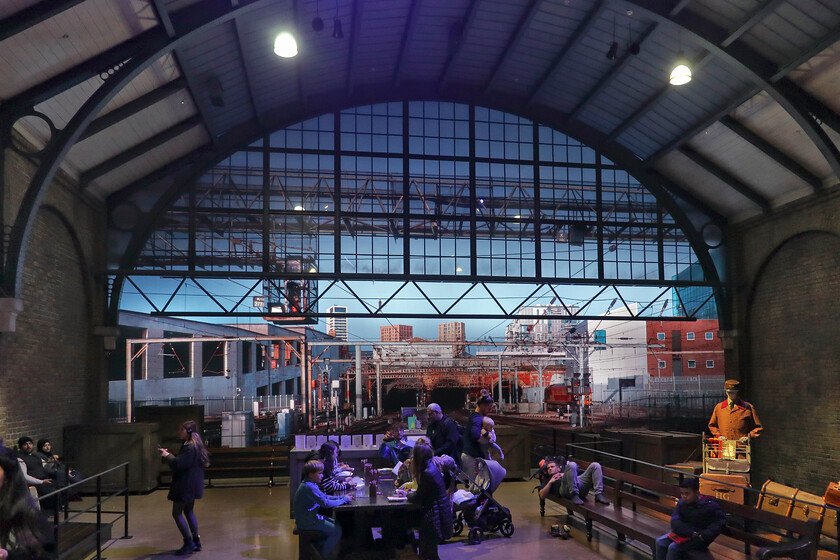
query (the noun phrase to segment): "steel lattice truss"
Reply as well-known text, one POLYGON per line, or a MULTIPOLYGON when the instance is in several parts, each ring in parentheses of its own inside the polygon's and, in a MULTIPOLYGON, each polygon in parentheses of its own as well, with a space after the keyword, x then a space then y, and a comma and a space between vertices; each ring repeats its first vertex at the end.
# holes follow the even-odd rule
POLYGON ((702 244, 699 253, 687 232, 696 232, 677 207, 664 202, 599 153, 545 126, 511 115, 452 104, 450 118, 414 115, 412 103, 349 110, 279 131, 232 155, 189 185, 162 215, 129 268, 111 269, 113 310, 126 288, 145 301, 151 313, 190 316, 265 316, 271 314, 252 306, 252 296, 268 295, 270 308, 289 299, 289 282, 306 293, 300 305, 282 305, 282 311, 303 319, 324 316, 316 305, 327 296, 334 299, 336 288, 351 295, 365 310, 348 316, 465 318, 458 309, 463 296, 480 294, 489 301, 481 317, 511 318, 527 301, 503 304, 504 284, 533 284, 535 293, 549 289, 565 309, 569 309, 557 287, 568 285, 598 286, 598 292, 568 317, 585 318, 591 303, 601 296, 627 301, 625 290, 630 286, 659 287, 659 296, 640 303, 642 311, 624 317, 631 320, 646 313, 674 287, 672 302, 680 318, 691 318, 712 299, 720 282, 705 280, 707 249, 702 244), (381 152, 335 149, 349 141, 348 128, 360 139, 359 122, 369 121, 367 131, 377 118, 400 123, 381 152), (357 295, 354 282, 393 281, 399 286, 371 302, 357 295), (406 287, 420 294, 428 310, 405 313, 391 304, 406 287), (427 296, 431 282, 466 283, 466 289, 447 301, 427 296), (444 155, 444 138, 427 135, 430 123, 440 134, 450 126, 452 149, 444 155), (689 301, 677 303, 680 290, 695 289, 689 301), (151 289, 144 277, 166 278, 151 289), (313 149, 297 137, 316 138, 313 149), (317 148, 330 138, 333 149, 317 148), (431 155, 428 142, 438 142, 431 155))

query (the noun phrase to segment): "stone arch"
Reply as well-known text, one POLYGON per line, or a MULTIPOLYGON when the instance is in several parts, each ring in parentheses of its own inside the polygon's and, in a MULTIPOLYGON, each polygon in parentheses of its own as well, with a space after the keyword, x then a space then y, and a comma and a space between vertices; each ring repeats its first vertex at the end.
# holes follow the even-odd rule
POLYGON ((821 495, 828 481, 834 479, 840 467, 840 460, 832 452, 837 446, 836 435, 840 420, 840 347, 836 339, 836 329, 830 328, 840 315, 840 236, 826 231, 807 231, 787 239, 769 255, 756 276, 747 305, 747 339, 749 346, 748 368, 745 374, 747 397, 755 405, 765 430, 755 446, 752 486, 760 485, 768 478, 821 495))

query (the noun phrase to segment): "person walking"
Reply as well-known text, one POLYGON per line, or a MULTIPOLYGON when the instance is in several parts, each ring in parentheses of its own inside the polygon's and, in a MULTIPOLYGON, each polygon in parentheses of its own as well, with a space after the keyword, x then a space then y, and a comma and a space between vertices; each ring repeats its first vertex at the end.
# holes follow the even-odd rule
POLYGON ((173 474, 167 499, 173 502, 172 515, 183 538, 183 546, 174 553, 178 555, 185 555, 202 549, 194 508, 195 500, 203 498, 204 480, 204 469, 209 466, 209 456, 195 421, 187 421, 181 425, 178 436, 184 441, 176 456, 163 448, 159 448, 162 457, 168 462, 173 474))

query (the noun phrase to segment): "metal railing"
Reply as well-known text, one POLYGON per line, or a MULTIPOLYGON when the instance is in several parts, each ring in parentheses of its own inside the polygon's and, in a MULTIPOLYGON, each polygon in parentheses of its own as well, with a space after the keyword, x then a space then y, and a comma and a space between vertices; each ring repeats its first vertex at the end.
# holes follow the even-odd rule
POLYGON ((125 462, 121 464, 77 482, 68 485, 37 498, 44 512, 51 510, 53 515, 54 535, 56 543, 56 547, 60 552, 59 558, 64 558, 85 542, 87 538, 82 539, 63 551, 60 546, 61 529, 82 516, 95 513, 95 519, 96 559, 102 559, 102 549, 103 515, 115 515, 109 523, 114 523, 120 519, 124 519, 124 532, 123 539, 131 538, 129 533, 129 463, 125 462), (71 491, 79 491, 84 486, 88 488, 92 482, 95 486, 95 503, 86 508, 78 510, 70 510, 67 498, 71 491), (103 497, 102 482, 103 477, 120 469, 124 469, 124 482, 123 486, 103 497), (123 497, 123 510, 102 510, 103 504, 121 496, 123 497), (45 503, 51 503, 51 507, 44 508, 45 503), (63 511, 63 521, 61 515, 63 511))
MULTIPOLYGON (((170 406, 203 405, 205 416, 217 416, 225 412, 253 411, 255 403, 259 403, 260 412, 274 412, 290 408, 293 402, 300 403, 302 397, 295 395, 270 395, 268 396, 243 396, 220 398, 210 398, 198 399, 191 397, 181 397, 161 399, 135 400, 133 406, 170 406)), ((108 401, 108 407, 109 419, 124 419, 126 415, 126 401, 108 401)))

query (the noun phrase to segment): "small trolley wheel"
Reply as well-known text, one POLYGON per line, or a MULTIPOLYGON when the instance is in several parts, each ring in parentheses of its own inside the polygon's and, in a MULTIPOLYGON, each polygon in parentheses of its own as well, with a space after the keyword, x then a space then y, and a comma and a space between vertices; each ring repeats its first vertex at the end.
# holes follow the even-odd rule
POLYGON ((453 536, 457 536, 461 534, 464 528, 463 520, 459 517, 457 518, 456 518, 453 524, 453 536))
POLYGON ((474 527, 470 529, 468 536, 467 543, 471 545, 474 544, 478 544, 482 541, 483 533, 482 528, 474 527))
POLYGON ((505 537, 509 538, 513 535, 515 528, 511 520, 507 519, 501 523, 500 529, 500 533, 505 537))

